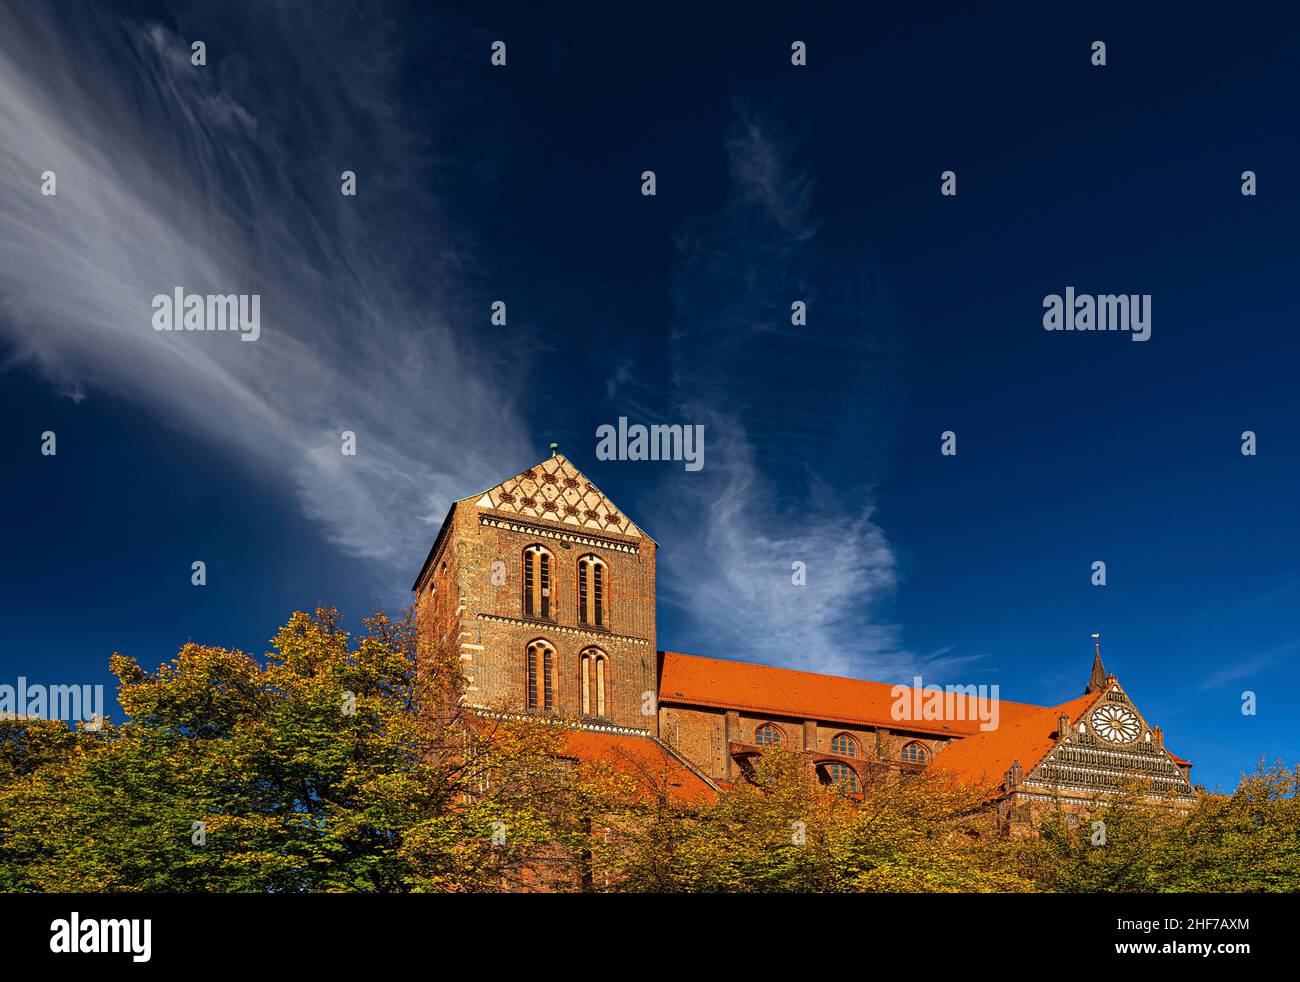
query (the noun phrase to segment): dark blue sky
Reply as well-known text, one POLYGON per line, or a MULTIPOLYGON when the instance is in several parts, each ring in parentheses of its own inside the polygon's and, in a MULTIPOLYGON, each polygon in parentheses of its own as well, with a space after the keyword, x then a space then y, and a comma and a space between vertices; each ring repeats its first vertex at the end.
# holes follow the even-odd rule
POLYGON ((1106 662, 1206 785, 1230 785, 1261 756, 1300 760, 1297 363, 1297 14, 1199 3, 1057 14, 1033 6, 962 13, 693 6, 582 13, 501 4, 477 16, 429 7, 231 4, 38 6, 0 13, 0 424, 7 453, 0 681, 107 682, 106 657, 116 649, 154 667, 188 639, 259 651, 292 610, 326 602, 355 615, 401 604, 451 497, 471 494, 538 461, 552 440, 660 544, 660 647, 883 679, 1000 684, 1004 698, 1054 705, 1082 691, 1097 629, 1106 662), (149 298, 173 288, 262 294, 262 339, 164 334, 149 329, 149 298), (1043 331, 1042 299, 1065 290, 1152 295, 1152 339, 1043 331), (595 460, 595 427, 619 419, 705 425, 705 467, 595 460), (342 429, 358 433, 357 458, 337 453, 342 429), (359 195, 339 195, 341 170, 357 171, 359 195), (793 299, 808 301, 808 326, 789 325, 793 299), (957 197, 939 195, 941 171, 957 171, 957 197), (939 456, 942 431, 958 433, 958 456, 939 456), (791 41, 808 43, 808 66, 790 66, 791 41), (1258 173, 1259 196, 1241 196, 1242 170, 1258 173), (208 586, 189 585, 194 559, 208 563, 208 586), (38 194, 43 170, 58 173, 58 195, 38 194), (487 320, 495 299, 508 302, 507 327, 487 320), (57 432, 58 456, 40 456, 44 430, 57 432), (208 44, 208 65, 189 64, 194 39, 208 44), (488 64, 496 39, 507 42, 507 67, 488 64), (1258 433, 1258 456, 1239 453, 1245 429, 1258 433), (1258 693, 1258 716, 1241 715, 1243 691, 1258 693), (1107 66, 1089 64, 1094 40, 1107 42, 1107 66), (658 195, 639 194, 645 169, 656 171, 658 195), (807 587, 789 583, 794 561, 808 564, 807 587), (1107 586, 1090 585, 1095 560, 1107 563, 1107 586))

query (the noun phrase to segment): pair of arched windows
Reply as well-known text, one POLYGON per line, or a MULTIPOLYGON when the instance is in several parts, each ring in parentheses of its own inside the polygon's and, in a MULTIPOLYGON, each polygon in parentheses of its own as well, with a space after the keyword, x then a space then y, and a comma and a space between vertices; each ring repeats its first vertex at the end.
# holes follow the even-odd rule
MULTIPOLYGON (((784 736, 782 732, 774 723, 763 723, 756 730, 756 737, 755 742, 760 745, 779 745, 783 742, 784 736)), ((857 741, 847 733, 841 733, 832 738, 831 744, 832 752, 845 756, 854 757, 858 756, 858 748, 857 741)))
MULTIPOLYGON (((553 618, 555 607, 554 572, 554 556, 538 543, 526 548, 523 555, 523 608, 525 616, 549 620, 553 618)), ((590 554, 579 557, 577 565, 577 585, 576 590, 578 623, 588 626, 605 627, 607 622, 608 567, 599 557, 590 554)))
MULTIPOLYGON (((928 764, 930 754, 925 745, 918 742, 910 742, 901 747, 900 758, 904 763, 928 764)), ((858 745, 856 740, 847 733, 841 733, 832 738, 831 747, 833 752, 842 756, 853 757, 858 756, 858 745)))
MULTIPOLYGON (((558 657, 554 646, 548 640, 538 639, 529 644, 526 651, 527 707, 531 710, 554 711, 556 700, 556 676, 558 657)), ((609 656, 599 648, 586 648, 579 655, 580 674, 579 683, 582 716, 607 718, 611 704, 610 696, 612 683, 609 656)))
MULTIPOLYGON (((910 742, 901 747, 900 758, 904 763, 928 764, 930 754, 925 745, 918 742, 910 742)), ((856 740, 847 733, 841 733, 832 738, 831 747, 833 752, 842 756, 853 757, 858 756, 858 745, 856 740)))
MULTIPOLYGON (((755 729, 755 743, 761 746, 771 746, 783 744, 784 734, 774 723, 763 723, 755 729)), ((900 755, 903 762, 924 764, 928 762, 930 754, 925 745, 918 742, 909 742, 902 747, 900 755)), ((841 733, 832 738, 831 745, 832 752, 843 756, 858 757, 858 744, 855 738, 846 733, 841 733)), ((849 765, 838 765, 845 767, 849 765)))
MULTIPOLYGON (((833 761, 824 765, 826 779, 831 783, 844 785, 850 792, 857 793, 861 790, 857 772, 848 763, 833 761)), ((772 723, 763 723, 755 730, 755 743, 761 746, 780 746, 784 741, 784 735, 781 729, 772 723)), ((846 733, 835 735, 831 742, 832 752, 848 757, 857 757, 857 741, 846 733)))
MULTIPOLYGON (((851 793, 861 793, 861 785, 857 772, 850 764, 840 761, 829 761, 819 766, 823 781, 845 787, 851 793)), ((784 734, 780 728, 771 722, 760 724, 755 731, 755 743, 760 746, 780 746, 784 741, 784 734)), ((859 756, 859 742, 847 733, 840 733, 831 738, 831 752, 841 756, 855 758, 859 756)), ((930 756, 929 750, 921 743, 909 742, 900 749, 901 760, 905 763, 927 764, 930 756)))

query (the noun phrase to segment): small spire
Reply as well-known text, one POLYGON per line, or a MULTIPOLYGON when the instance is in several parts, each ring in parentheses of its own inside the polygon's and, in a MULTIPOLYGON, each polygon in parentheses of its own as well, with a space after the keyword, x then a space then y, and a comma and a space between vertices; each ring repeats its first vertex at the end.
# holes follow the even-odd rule
POLYGON ((558 443, 553 442, 548 446, 551 451, 551 456, 553 457, 557 456, 558 452, 558 443))
POLYGON ((1095 651, 1094 660, 1088 685, 1085 690, 1086 695, 1105 688, 1107 683, 1107 675, 1101 659, 1100 652, 1099 633, 1093 633, 1092 637, 1095 643, 1095 651))
POLYGON ((1004 786, 1006 791, 1013 791, 1023 782, 1023 768, 1017 758, 1004 776, 1004 786))

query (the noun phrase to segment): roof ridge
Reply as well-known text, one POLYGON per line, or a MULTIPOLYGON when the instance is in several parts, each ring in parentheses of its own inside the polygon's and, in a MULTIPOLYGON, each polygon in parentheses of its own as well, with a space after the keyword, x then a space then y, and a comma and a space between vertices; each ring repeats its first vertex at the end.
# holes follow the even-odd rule
MULTIPOLYGON (((667 656, 713 662, 731 666, 741 666, 746 668, 786 673, 842 682, 850 682, 893 689, 902 685, 911 691, 919 688, 913 684, 894 683, 843 675, 839 675, 771 665, 737 659, 731 659, 673 651, 665 649, 658 653, 667 656)), ((999 704, 1024 707, 1035 710, 1051 709, 1055 707, 999 698, 999 704)), ((748 708, 773 708, 749 706, 748 708)))

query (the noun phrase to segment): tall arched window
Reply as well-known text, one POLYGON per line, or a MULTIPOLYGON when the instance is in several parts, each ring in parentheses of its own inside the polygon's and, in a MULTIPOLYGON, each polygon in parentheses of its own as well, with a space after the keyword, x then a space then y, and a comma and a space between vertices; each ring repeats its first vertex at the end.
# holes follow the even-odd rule
POLYGON ((547 640, 539 639, 529 643, 527 650, 527 680, 528 684, 527 703, 529 709, 553 711, 555 693, 554 678, 556 659, 556 653, 554 648, 547 640))
POLYGON ((860 792, 860 787, 857 774, 851 766, 838 762, 833 762, 827 765, 827 773, 832 784, 843 785, 851 792, 856 793, 860 792))
POLYGON ((537 617, 547 619, 551 618, 552 602, 552 555, 541 545, 531 545, 523 553, 523 604, 525 616, 537 617))
POLYGON ((756 733, 756 743, 760 745, 780 745, 783 741, 783 734, 776 726, 770 723, 764 723, 757 728, 756 733))
POLYGON ((903 746, 901 753, 901 758, 904 763, 916 763, 923 764, 928 763, 929 753, 925 746, 919 743, 913 742, 903 746))
POLYGON ((840 733, 833 738, 831 745, 832 751, 843 756, 857 757, 857 741, 847 733, 840 733))
POLYGON ((580 660, 581 676, 580 680, 582 712, 584 716, 592 716, 606 718, 608 714, 610 681, 608 656, 600 649, 590 648, 582 652, 580 660))
POLYGON ((579 622, 586 626, 606 626, 606 604, 608 585, 608 568, 602 560, 593 555, 585 555, 578 559, 578 606, 579 622))

